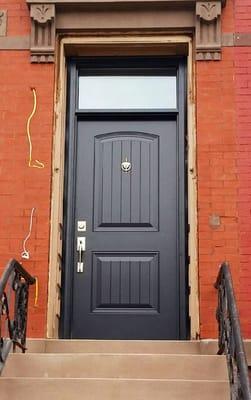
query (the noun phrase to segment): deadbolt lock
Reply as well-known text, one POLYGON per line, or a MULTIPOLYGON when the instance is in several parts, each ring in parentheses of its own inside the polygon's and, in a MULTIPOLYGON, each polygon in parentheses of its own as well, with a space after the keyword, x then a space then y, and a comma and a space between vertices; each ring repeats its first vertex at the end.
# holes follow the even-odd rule
POLYGON ((77 228, 78 232, 85 232, 87 227, 86 222, 87 221, 82 220, 78 220, 77 223, 77 228))

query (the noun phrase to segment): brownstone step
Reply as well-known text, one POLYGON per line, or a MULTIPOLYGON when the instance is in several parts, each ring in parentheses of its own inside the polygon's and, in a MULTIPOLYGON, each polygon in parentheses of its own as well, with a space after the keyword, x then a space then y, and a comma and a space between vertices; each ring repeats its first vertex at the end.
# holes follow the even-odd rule
POLYGON ((216 355, 217 351, 217 340, 187 341, 178 341, 156 340, 68 340, 46 339, 29 339, 27 342, 28 352, 31 353, 106 353, 139 353, 141 354, 146 353, 155 354, 159 353, 164 354, 209 354, 216 355))
POLYGON ((35 377, 96 378, 155 379, 211 380, 228 380, 225 357, 208 355, 195 355, 147 354, 109 354, 85 353, 65 354, 61 353, 57 354, 10 354, 3 372, 3 377, 20 377, 24 376, 35 377))
POLYGON ((228 383, 224 381, 156 380, 103 379, 78 379, 46 378, 2 378, 0 384, 1 396, 1 400, 77 400, 81 399, 88 400, 185 400, 227 400, 230 398, 229 394, 228 383))
POLYGON ((27 341, 29 351, 25 354, 10 354, 0 380, 0 386, 1 400, 91 400, 229 400, 229 387, 225 357, 215 355, 217 351, 217 341, 139 341, 65 340, 31 339, 27 341))

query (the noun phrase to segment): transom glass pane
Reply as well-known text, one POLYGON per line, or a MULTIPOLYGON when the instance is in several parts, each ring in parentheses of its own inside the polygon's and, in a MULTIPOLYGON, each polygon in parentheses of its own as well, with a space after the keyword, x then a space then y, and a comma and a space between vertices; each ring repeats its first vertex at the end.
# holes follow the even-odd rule
POLYGON ((176 76, 79 76, 79 109, 117 109, 121 110, 126 109, 139 110, 170 109, 176 109, 177 105, 176 86, 176 76))

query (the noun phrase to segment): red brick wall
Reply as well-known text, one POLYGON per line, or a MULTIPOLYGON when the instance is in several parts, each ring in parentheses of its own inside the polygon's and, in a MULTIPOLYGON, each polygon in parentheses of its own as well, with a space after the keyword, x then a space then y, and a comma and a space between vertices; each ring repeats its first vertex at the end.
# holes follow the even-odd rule
MULTIPOLYGON (((216 296, 212 283, 217 274, 217 265, 224 260, 228 260, 231 265, 236 295, 239 307, 243 332, 246 337, 251 337, 251 200, 251 112, 251 48, 239 47, 223 48, 222 62, 197 62, 197 99, 198 185, 199 239, 199 274, 200 298, 201 337, 215 337, 217 333, 214 314, 216 303, 216 296), (210 215, 220 215, 221 225, 217 228, 209 225, 210 215)), ((228 0, 226 8, 223 12, 223 32, 251 32, 251 0, 236 0, 232 2, 228 0)))
MULTIPOLYGON (((243 332, 246 337, 251 337, 251 47, 236 47, 234 50, 235 91, 236 95, 236 129, 238 156, 237 163, 239 184, 238 197, 239 232, 240 242, 239 240, 240 250, 240 264, 238 302, 243 332)), ((235 13, 235 31, 242 33, 251 33, 251 0, 235 0, 234 15, 235 13)))
POLYGON ((238 183, 236 162, 238 155, 236 145, 235 128, 233 50, 232 48, 224 49, 221 62, 197 62, 197 149, 198 171, 198 189, 199 269, 200 301, 201 337, 215 337, 215 322, 216 292, 212 285, 216 278, 219 264, 224 260, 229 260, 234 268, 234 275, 238 275, 239 265, 238 249, 239 243, 237 212, 237 201, 238 183), (220 218, 221 225, 217 228, 210 225, 210 218, 213 214, 220 218))
POLYGON ((0 0, 0 7, 4 10, 8 10, 8 30, 7 32, 8 36, 25 35, 30 33, 30 20, 27 5, 25 0, 0 0))
MULTIPOLYGON (((23 265, 27 267, 30 272, 38 277, 39 285, 38 307, 34 308, 34 287, 31 291, 29 323, 29 335, 34 337, 44 336, 46 331, 47 284, 48 276, 49 228, 50 204, 51 176, 51 162, 53 115, 54 65, 31 65, 29 51, 0 51, 0 158, 0 174, 1 178, 0 191, 1 204, 0 211, 0 266, 4 266, 9 258, 14 257, 21 261, 22 242, 28 232, 29 224, 29 218, 32 207, 36 207, 32 234, 27 246, 31 254, 30 261, 23 261, 23 265), (27 119, 33 109, 33 98, 31 87, 35 87, 37 94, 37 111, 31 123, 31 131, 33 146, 33 158, 42 161, 45 165, 45 169, 29 168, 28 163, 29 150, 26 129, 27 119)), ((8 9, 8 36, 26 35, 30 32, 29 15, 25 0, 0 0, 0 9, 8 9)))
MULTIPOLYGON (((213 285, 221 261, 226 259, 231 263, 235 287, 240 309, 243 329, 247 338, 251 336, 251 175, 251 48, 223 48, 222 62, 196 62, 197 104, 197 134, 198 190, 199 268, 201 337, 216 337, 215 313, 216 295, 213 285), (218 227, 212 227, 209 220, 212 215, 218 215, 222 224, 218 227)), ((32 207, 36 207, 32 234, 27 246, 31 254, 31 261, 22 261, 31 273, 37 276, 39 281, 39 291, 38 306, 34 308, 34 287, 31 291, 29 325, 29 335, 34 337, 44 336, 46 331, 46 318, 49 244, 49 230, 53 117, 54 65, 38 64, 30 64, 29 51, 0 51, 0 173, 1 177, 0 194, 1 198, 0 217, 0 265, 4 266, 8 259, 13 256, 20 260, 22 249, 22 242, 28 231, 29 218, 32 207), (31 130, 33 145, 33 158, 42 161, 45 165, 44 169, 28 168, 28 144, 26 130, 27 119, 33 107, 32 87, 36 88, 38 104, 37 111, 31 123, 31 130)), ((226 8, 223 13, 223 32, 251 32, 251 0, 228 0, 226 8)), ((29 15, 25 0, 0 0, 0 9, 8 9, 8 35, 27 35, 30 31, 29 15)))

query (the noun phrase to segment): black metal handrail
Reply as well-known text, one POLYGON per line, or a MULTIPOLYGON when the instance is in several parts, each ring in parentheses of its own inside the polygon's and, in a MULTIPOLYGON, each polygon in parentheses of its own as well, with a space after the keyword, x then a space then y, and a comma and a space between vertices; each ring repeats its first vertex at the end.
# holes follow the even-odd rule
POLYGON ((225 262, 221 265, 215 286, 218 291, 218 304, 216 316, 218 322, 219 334, 219 347, 218 354, 225 354, 227 359, 231 396, 231 400, 251 400, 251 392, 248 371, 247 361, 244 348, 241 332, 239 317, 233 288, 233 284, 229 264, 225 262))
POLYGON ((17 260, 13 259, 8 262, 0 280, 0 373, 1 373, 7 357, 13 345, 13 351, 15 351, 17 345, 22 351, 24 353, 26 349, 26 340, 27 318, 28 306, 29 286, 35 283, 35 278, 30 275, 21 265, 17 260), (14 297, 13 302, 12 301, 12 296, 14 297))

